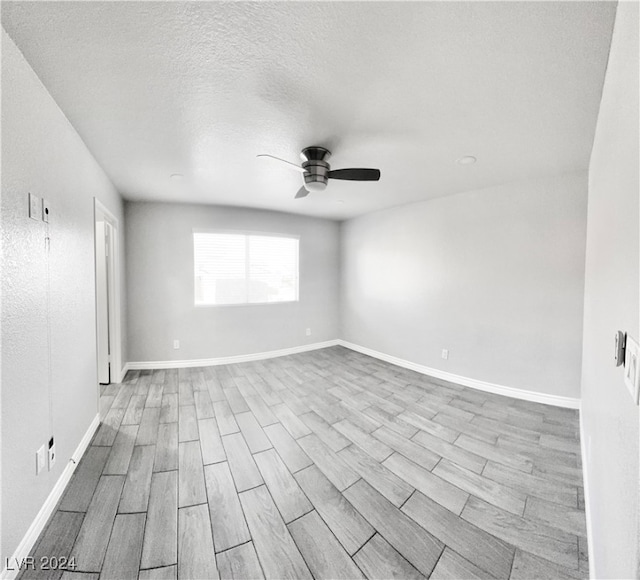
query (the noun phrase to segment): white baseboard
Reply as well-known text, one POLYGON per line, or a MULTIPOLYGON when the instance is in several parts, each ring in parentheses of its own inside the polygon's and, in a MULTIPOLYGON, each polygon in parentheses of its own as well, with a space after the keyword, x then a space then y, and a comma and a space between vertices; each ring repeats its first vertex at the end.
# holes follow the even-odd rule
POLYGON ((56 507, 66 488, 78 464, 89 444, 100 423, 99 415, 96 415, 50 493, 13 555, 9 559, 0 575, 0 580, 13 580, 20 572, 16 563, 21 561, 28 556, 56 507), (6 567, 7 563, 11 568, 6 567))
POLYGON ((504 386, 458 375, 437 369, 431 368, 389 355, 358 345, 342 340, 337 340, 338 344, 355 351, 429 376, 483 391, 519 399, 572 409, 580 409, 580 400, 575 398, 553 395, 504 386))
POLYGON ((593 528, 592 526, 590 493, 589 480, 588 476, 589 472, 587 446, 587 441, 584 429, 584 424, 582 410, 582 406, 580 409, 580 436, 582 463, 584 498, 588 548, 589 566, 589 578, 596 579, 595 571, 593 528))
POLYGON ((215 358, 166 361, 143 361, 129 362, 123 367, 120 383, 128 370, 163 369, 213 366, 254 361, 290 355, 340 345, 350 349, 423 374, 480 390, 519 399, 573 409, 579 409, 580 403, 579 399, 542 393, 509 387, 466 377, 424 366, 339 339, 284 349, 250 354, 215 358))
POLYGON ((129 363, 126 363, 121 370, 120 374, 117 378, 117 383, 122 383, 130 367, 129 368, 129 363))
POLYGON ((284 349, 234 356, 203 359, 178 360, 168 361, 146 361, 130 362, 125 365, 125 370, 166 369, 210 366, 214 366, 255 361, 290 355, 335 346, 340 343, 338 339, 328 341, 284 349))

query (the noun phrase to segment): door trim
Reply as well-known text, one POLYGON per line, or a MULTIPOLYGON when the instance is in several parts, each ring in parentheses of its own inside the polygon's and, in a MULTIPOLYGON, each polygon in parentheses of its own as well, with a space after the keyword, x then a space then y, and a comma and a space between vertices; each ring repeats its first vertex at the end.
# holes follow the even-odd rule
MULTIPOLYGON (((121 303, 121 266, 119 242, 119 220, 94 196, 94 242, 95 240, 95 224, 99 216, 112 226, 114 233, 111 237, 111 246, 109 250, 109 265, 111 276, 109 276, 109 349, 111 354, 110 365, 110 382, 122 382, 122 356, 121 303)), ((97 290, 95 298, 97 303, 97 290)))

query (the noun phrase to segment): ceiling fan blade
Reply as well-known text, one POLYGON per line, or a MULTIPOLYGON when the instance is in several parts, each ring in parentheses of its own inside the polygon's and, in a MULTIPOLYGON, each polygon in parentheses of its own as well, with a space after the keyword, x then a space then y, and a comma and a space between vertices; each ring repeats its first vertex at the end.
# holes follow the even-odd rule
POLYGON ((283 159, 267 154, 258 154, 257 157, 262 158, 270 158, 285 164, 291 168, 296 170, 302 173, 305 171, 302 167, 283 159))
POLYGON ((332 179, 363 181, 378 181, 381 175, 380 170, 376 169, 360 168, 348 168, 344 169, 332 170, 328 172, 328 177, 332 179))
POLYGON ((306 197, 310 192, 303 186, 298 190, 298 191, 296 195, 295 194, 295 199, 306 197))

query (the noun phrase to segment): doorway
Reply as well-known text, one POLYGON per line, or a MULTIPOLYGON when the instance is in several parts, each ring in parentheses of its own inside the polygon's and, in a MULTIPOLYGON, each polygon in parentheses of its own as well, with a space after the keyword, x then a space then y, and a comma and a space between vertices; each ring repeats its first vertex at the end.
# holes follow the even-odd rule
POLYGON ((96 320, 97 344, 97 363, 98 383, 105 384, 121 381, 120 298, 118 238, 118 220, 94 197, 95 241, 96 320))

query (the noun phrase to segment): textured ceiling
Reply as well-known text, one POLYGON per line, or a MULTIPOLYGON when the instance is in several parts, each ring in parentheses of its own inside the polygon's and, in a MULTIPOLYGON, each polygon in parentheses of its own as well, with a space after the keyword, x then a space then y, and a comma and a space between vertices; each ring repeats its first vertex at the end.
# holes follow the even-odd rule
POLYGON ((266 208, 341 219, 391 206, 511 181, 587 168, 589 160, 616 4, 594 2, 82 2, 2 2, 2 23, 121 193, 128 199, 217 203, 266 208), (326 190, 297 201, 292 198, 301 184, 301 174, 255 155, 264 152, 298 162, 301 148, 320 144, 332 150, 332 168, 360 166, 381 168, 382 177, 379 183, 330 182, 326 190), (479 158, 475 165, 461 166, 455 160, 467 154, 479 158), (182 183, 168 179, 172 173, 184 173, 182 183))

